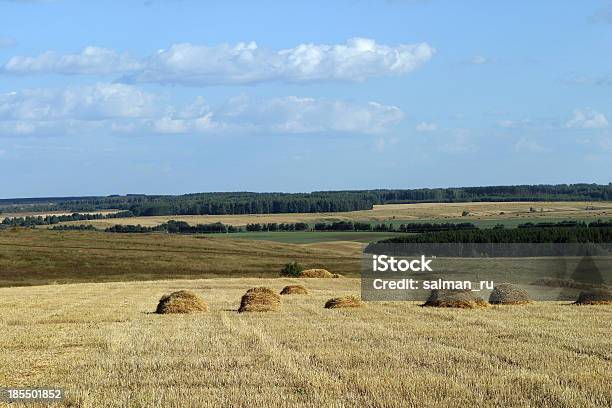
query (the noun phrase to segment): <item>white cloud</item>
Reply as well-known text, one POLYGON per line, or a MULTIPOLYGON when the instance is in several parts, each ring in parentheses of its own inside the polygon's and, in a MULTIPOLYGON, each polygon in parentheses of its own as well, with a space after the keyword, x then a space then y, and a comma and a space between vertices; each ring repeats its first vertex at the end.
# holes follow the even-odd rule
POLYGON ((519 151, 533 153, 544 153, 550 150, 544 147, 534 140, 529 139, 525 138, 520 138, 514 146, 516 151, 519 151))
POLYGON ((517 128, 526 126, 530 124, 531 124, 531 120, 527 119, 511 120, 513 119, 503 119, 499 121, 498 120, 497 124, 499 127, 506 128, 517 128))
POLYGON ((219 131, 237 131, 289 133, 340 132, 369 133, 381 133, 401 120, 404 115, 399 108, 372 102, 360 104, 334 100, 307 98, 291 96, 262 100, 256 100, 245 97, 232 98, 222 106, 214 110, 204 105, 202 99, 184 109, 170 114, 155 121, 154 128, 158 132, 175 133, 219 131))
POLYGON ((0 94, 0 120, 10 120, 26 122, 45 121, 63 119, 88 120, 99 120, 113 118, 132 118, 147 117, 154 113, 156 106, 156 97, 129 85, 100 83, 92 86, 76 87, 71 87, 63 89, 36 89, 0 94))
POLYGON ((574 111, 573 116, 566 124, 566 128, 576 128, 593 129, 604 128, 608 126, 608 121, 605 115, 596 111, 588 109, 580 110, 582 109, 578 109, 574 111))
POLYGON ((38 89, 0 94, 0 131, 4 134, 23 135, 47 132, 73 133, 103 130, 115 133, 151 132, 176 134, 191 133, 226 132, 310 133, 323 132, 382 133, 402 119, 404 114, 398 107, 379 104, 375 102, 353 103, 335 100, 307 98, 292 96, 259 100, 243 97, 234 98, 212 109, 200 96, 190 104, 178 106, 166 104, 156 95, 144 92, 131 85, 101 83, 93 86, 74 87, 58 90, 38 89))
POLYGON ((466 61, 466 63, 474 65, 481 65, 488 64, 493 62, 493 60, 487 57, 481 55, 477 55, 470 58, 466 61))
POLYGON ((362 81, 371 76, 404 74, 413 70, 431 58, 434 52, 432 47, 425 43, 392 47, 378 44, 371 39, 355 38, 342 45, 301 44, 293 48, 275 51, 258 47, 256 43, 240 43, 234 46, 222 45, 214 47, 200 46, 189 44, 177 44, 166 50, 162 50, 147 60, 143 70, 132 75, 130 79, 137 82, 175 83, 189 85, 230 84, 241 84, 271 81, 299 82, 337 80, 346 81, 362 81))
POLYGON ((435 131, 439 128, 438 127, 436 123, 432 123, 422 122, 418 124, 417 124, 415 128, 418 132, 428 132, 435 131))
POLYGON ((51 51, 39 55, 35 57, 30 57, 18 56, 10 58, 2 68, 3 72, 14 74, 27 74, 44 73, 67 74, 95 74, 99 75, 118 74, 135 71, 143 66, 138 61, 126 54, 120 54, 113 50, 90 46, 83 49, 79 54, 71 54, 59 55, 51 51))
POLYGON ((112 50, 94 47, 88 47, 78 54, 64 55, 48 52, 35 57, 14 56, 3 67, 4 73, 21 74, 46 73, 73 74, 122 74, 124 82, 144 82, 198 86, 221 84, 249 84, 272 81, 293 82, 328 81, 362 81, 372 76, 399 75, 409 73, 432 58, 436 50, 426 43, 404 44, 393 46, 378 44, 373 40, 364 38, 353 38, 342 44, 331 45, 304 43, 293 48, 277 50, 261 48, 254 42, 231 45, 225 44, 211 47, 186 43, 176 44, 147 58, 139 60, 112 50))

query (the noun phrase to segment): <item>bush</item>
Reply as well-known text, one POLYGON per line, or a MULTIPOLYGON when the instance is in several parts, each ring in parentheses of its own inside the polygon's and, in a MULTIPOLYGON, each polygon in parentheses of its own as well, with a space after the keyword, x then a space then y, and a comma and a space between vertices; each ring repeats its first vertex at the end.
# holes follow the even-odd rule
POLYGON ((280 273, 281 276, 296 277, 300 276, 301 272, 305 269, 302 265, 297 262, 292 262, 294 263, 287 263, 283 268, 280 273))

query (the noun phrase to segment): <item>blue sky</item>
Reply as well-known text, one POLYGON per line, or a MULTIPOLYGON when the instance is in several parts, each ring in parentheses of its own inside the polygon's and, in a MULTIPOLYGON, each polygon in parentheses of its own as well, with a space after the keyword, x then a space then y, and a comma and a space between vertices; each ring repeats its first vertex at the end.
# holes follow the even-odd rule
POLYGON ((451 186, 586 182, 609 183, 612 168, 612 1, 513 1, 373 0, 282 2, 160 0, 140 1, 0 1, 0 198, 14 197, 218 191, 305 191, 339 189, 438 187, 451 186))

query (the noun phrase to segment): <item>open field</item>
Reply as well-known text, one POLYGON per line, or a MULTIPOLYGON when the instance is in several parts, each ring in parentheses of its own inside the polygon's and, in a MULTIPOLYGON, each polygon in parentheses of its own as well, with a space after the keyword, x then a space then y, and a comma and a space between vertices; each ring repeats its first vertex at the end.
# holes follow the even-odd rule
POLYGON ((229 225, 243 226, 249 223, 287 223, 304 222, 308 223, 340 221, 351 221, 392 222, 396 224, 403 222, 430 221, 470 222, 492 226, 499 222, 510 225, 530 221, 551 221, 569 219, 580 219, 591 220, 612 218, 612 202, 477 202, 473 203, 437 203, 377 205, 371 210, 336 213, 303 213, 236 215, 191 215, 183 216, 177 215, 82 221, 73 221, 65 224, 91 224, 99 228, 104 228, 117 224, 140 224, 144 226, 153 226, 161 224, 171 219, 185 221, 192 225, 219 222, 229 225), (462 217, 463 210, 469 211, 471 216, 462 217), (532 206, 537 212, 529 212, 532 206))
POLYGON ((223 277, 276 277, 284 263, 297 261, 309 267, 324 267, 336 273, 356 276, 359 272, 360 246, 338 245, 329 248, 278 243, 266 241, 254 241, 227 239, 213 235, 187 235, 152 233, 148 234, 115 234, 92 231, 59 231, 20 229, 0 231, 0 286, 35 285, 55 283, 96 282, 223 277))
POLYGON ((406 233, 386 232, 362 232, 358 231, 336 232, 328 231, 322 232, 310 231, 288 232, 246 232, 226 234, 219 234, 220 238, 232 239, 261 240, 298 244, 307 244, 340 241, 367 243, 394 237, 407 235, 406 233))
POLYGON ((64 285, 0 289, 0 359, 0 385, 64 387, 69 395, 66 407, 108 407, 291 406, 341 406, 436 407, 444 406, 515 407, 536 406, 559 407, 603 407, 612 405, 612 343, 609 326, 612 308, 604 306, 585 307, 556 303, 495 307, 483 310, 424 309, 411 302, 370 303, 362 310, 328 310, 321 307, 330 296, 359 293, 358 279, 301 279, 312 295, 284 297, 281 312, 254 314, 236 314, 240 296, 251 286, 266 285, 278 290, 298 279, 224 279, 64 285), (184 287, 200 293, 210 304, 210 312, 198 315, 151 315, 161 294, 184 287))

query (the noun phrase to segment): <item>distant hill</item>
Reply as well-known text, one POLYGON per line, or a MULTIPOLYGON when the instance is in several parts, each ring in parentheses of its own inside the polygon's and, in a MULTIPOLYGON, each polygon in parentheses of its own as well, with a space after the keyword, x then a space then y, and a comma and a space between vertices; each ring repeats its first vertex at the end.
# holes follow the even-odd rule
POLYGON ((175 215, 203 215, 336 212, 363 210, 371 209, 375 204, 441 202, 542 201, 612 201, 612 183, 606 185, 590 184, 530 185, 441 188, 320 191, 305 193, 213 192, 178 195, 153 195, 137 194, 102 196, 72 197, 21 198, 0 200, 0 211, 55 211, 78 212, 111 209, 130 211, 136 216, 175 215))

